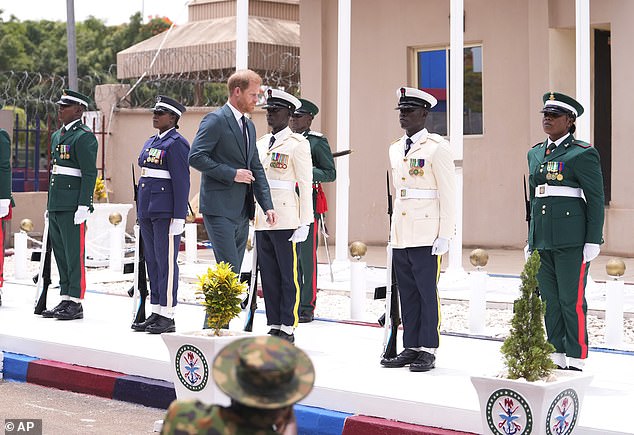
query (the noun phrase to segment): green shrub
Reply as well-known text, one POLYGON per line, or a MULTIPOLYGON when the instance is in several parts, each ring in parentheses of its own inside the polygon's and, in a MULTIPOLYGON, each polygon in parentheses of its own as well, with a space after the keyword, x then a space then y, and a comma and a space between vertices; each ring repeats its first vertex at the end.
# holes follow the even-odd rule
POLYGON ((241 300, 240 296, 248 288, 246 283, 240 282, 239 275, 233 272, 231 265, 225 262, 220 262, 212 268, 208 268, 207 273, 199 277, 197 294, 201 294, 204 298, 202 304, 205 308, 207 315, 207 323, 210 328, 214 329, 214 335, 220 335, 220 329, 240 314, 241 310, 240 304, 241 300))

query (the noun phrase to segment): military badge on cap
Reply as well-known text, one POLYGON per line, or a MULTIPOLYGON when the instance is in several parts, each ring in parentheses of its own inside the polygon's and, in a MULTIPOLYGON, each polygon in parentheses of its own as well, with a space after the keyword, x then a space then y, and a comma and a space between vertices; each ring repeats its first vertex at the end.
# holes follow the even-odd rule
POLYGON ((548 92, 543 95, 543 101, 544 105, 541 111, 543 113, 550 113, 571 115, 575 117, 575 118, 582 115, 584 111, 583 106, 573 98, 561 93, 553 92, 548 92))
POLYGON ((81 105, 88 109, 89 102, 91 101, 89 97, 78 92, 68 89, 64 89, 60 98, 55 104, 67 106, 70 105, 81 105))
POLYGON ((418 108, 422 107, 426 109, 432 109, 437 103, 437 99, 432 95, 419 89, 407 87, 402 87, 397 90, 397 97, 399 98, 398 105, 395 109, 397 110, 407 108, 418 108))
POLYGON ((186 110, 185 106, 184 106, 177 101, 171 98, 164 96, 160 95, 156 97, 156 101, 155 106, 151 109, 153 112, 162 111, 168 111, 180 117, 186 110))
POLYGON ((277 89, 267 89, 267 98, 266 103, 263 107, 264 109, 271 108, 285 108, 289 110, 293 113, 302 106, 302 104, 299 99, 288 93, 277 89))

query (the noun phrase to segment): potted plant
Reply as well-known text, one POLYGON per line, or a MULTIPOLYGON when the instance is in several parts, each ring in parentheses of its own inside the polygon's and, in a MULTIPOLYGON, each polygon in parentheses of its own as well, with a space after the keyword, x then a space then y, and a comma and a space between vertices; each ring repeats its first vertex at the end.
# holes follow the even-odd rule
POLYGON ((212 267, 203 275, 199 276, 197 294, 207 314, 207 323, 210 329, 181 333, 166 333, 161 336, 168 347, 177 399, 198 399, 207 403, 229 404, 229 398, 218 389, 210 377, 211 366, 217 353, 230 342, 251 333, 238 330, 221 329, 240 314, 241 295, 246 291, 247 285, 239 280, 239 275, 234 272, 228 263, 221 262, 212 267))
POLYGON ((557 370, 549 356, 555 349, 546 339, 544 328, 545 305, 537 292, 537 275, 540 265, 539 253, 535 250, 527 261, 521 274, 521 295, 515 302, 510 334, 503 343, 501 350, 507 371, 496 377, 473 376, 471 380, 478 393, 482 417, 483 433, 524 435, 529 434, 567 435, 573 433, 578 420, 579 412, 585 390, 593 377, 584 373, 561 370, 557 370))

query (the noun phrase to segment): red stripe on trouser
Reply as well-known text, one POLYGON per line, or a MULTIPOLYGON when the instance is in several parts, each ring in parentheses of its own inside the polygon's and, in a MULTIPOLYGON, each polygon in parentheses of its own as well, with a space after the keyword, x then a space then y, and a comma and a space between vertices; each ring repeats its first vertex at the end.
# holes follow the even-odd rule
POLYGON ((313 235, 312 258, 312 286, 311 284, 312 295, 311 304, 314 310, 316 302, 316 294, 317 290, 316 286, 317 280, 317 234, 319 222, 317 219, 314 219, 313 228, 313 235))
POLYGON ((583 359, 587 358, 588 349, 585 337, 586 335, 586 318, 583 311, 583 305, 585 286, 584 280, 587 263, 584 260, 581 265, 578 286, 578 291, 575 309, 576 309, 576 314, 578 325, 578 340, 581 350, 581 354, 580 358, 583 359))
POLYGON ((82 222, 79 229, 80 233, 79 247, 80 251, 80 299, 84 298, 86 287, 85 264, 85 222, 82 222))

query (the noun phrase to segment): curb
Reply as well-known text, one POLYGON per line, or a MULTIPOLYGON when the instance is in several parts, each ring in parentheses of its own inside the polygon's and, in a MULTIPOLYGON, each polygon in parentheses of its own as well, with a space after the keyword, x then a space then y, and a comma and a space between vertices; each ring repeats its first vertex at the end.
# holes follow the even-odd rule
MULTIPOLYGON (((176 396, 173 383, 165 381, 100 369, 69 364, 0 350, 0 378, 7 381, 24 382, 75 392, 94 395, 161 409, 167 409, 176 396)), ((299 404, 294 406, 298 427, 303 435, 385 435, 389 434, 416 435, 459 435, 468 433, 397 422, 380 418, 363 416, 299 404)))

